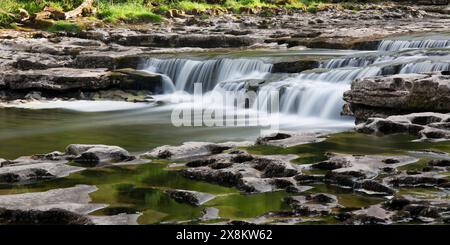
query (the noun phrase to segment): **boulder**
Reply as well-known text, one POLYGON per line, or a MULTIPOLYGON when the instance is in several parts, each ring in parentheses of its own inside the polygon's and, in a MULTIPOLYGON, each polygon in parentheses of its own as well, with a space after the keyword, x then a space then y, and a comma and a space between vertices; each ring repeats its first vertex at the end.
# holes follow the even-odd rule
MULTIPOLYGON (((181 159, 218 154, 228 149, 239 146, 249 146, 252 142, 229 142, 214 144, 216 143, 204 142, 186 142, 179 146, 171 146, 167 145, 156 148, 149 152, 145 153, 140 156, 150 158, 177 159, 181 159)), ((199 163, 197 163, 191 163, 195 165, 199 163)))
POLYGON ((194 206, 199 206, 215 198, 215 196, 211 194, 185 190, 167 190, 166 192, 169 196, 177 201, 182 203, 186 203, 190 204, 194 206))
POLYGON ((445 72, 439 72, 430 74, 401 74, 389 76, 357 79, 352 82, 351 89, 344 94, 344 99, 348 104, 348 110, 343 111, 356 117, 357 121, 362 121, 374 116, 385 115, 406 114, 412 112, 425 112, 429 111, 436 112, 446 112, 450 111, 450 75, 445 72))
POLYGON ((66 147, 66 154, 74 157, 73 160, 78 163, 89 166, 94 166, 101 163, 110 163, 123 162, 130 161, 135 159, 135 157, 129 154, 129 152, 122 148, 117 146, 101 145, 72 144, 66 147))

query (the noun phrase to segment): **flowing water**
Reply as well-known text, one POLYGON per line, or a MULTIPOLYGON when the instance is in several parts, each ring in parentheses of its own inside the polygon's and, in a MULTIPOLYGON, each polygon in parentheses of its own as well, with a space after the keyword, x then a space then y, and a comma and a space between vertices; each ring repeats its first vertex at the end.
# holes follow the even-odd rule
MULTIPOLYGON (((430 38, 418 37, 406 37, 382 41, 377 51, 322 50, 250 52, 178 55, 174 57, 161 57, 149 59, 141 64, 142 71, 161 73, 164 81, 164 94, 152 95, 158 103, 133 103, 101 101, 93 102, 84 101, 36 102, 12 108, 0 108, 0 158, 13 159, 19 156, 61 150, 70 143, 108 144, 121 146, 134 153, 143 152, 164 144, 176 145, 186 141, 205 141, 254 140, 265 126, 257 123, 251 126, 217 127, 174 127, 171 122, 171 112, 175 109, 189 109, 199 104, 204 108, 213 108, 226 112, 233 111, 238 115, 248 113, 246 121, 264 114, 273 107, 270 97, 275 91, 278 95, 279 110, 276 114, 282 129, 344 131, 353 128, 353 118, 340 116, 343 103, 342 96, 354 79, 393 73, 417 73, 450 70, 450 38, 443 35, 430 38), (321 59, 319 68, 294 74, 283 74, 273 73, 273 62, 295 60, 304 57, 321 59), (241 97, 250 91, 255 92, 255 99, 239 103, 241 97), (222 95, 232 98, 225 103, 216 100, 222 95), (194 90, 196 82, 203 85, 200 91, 194 90), (204 95, 200 101, 194 92, 200 92, 204 95)), ((140 211, 144 213, 139 223, 150 223, 197 218, 201 216, 202 207, 196 208, 177 203, 165 195, 162 188, 180 188, 208 192, 223 195, 204 206, 218 208, 222 218, 251 218, 272 210, 281 210, 285 208, 280 200, 288 193, 278 192, 248 196, 242 195, 234 189, 185 179, 173 171, 167 170, 166 163, 155 163, 148 165, 87 170, 60 180, 28 186, 1 187, 0 193, 16 193, 45 190, 58 187, 67 187, 81 183, 98 185, 99 190, 91 195, 94 202, 107 203, 112 206, 97 213, 103 215, 113 214, 124 210, 128 212, 140 211)), ((341 134, 320 144, 308 144, 304 148, 278 149, 267 149, 279 154, 286 153, 298 154, 300 158, 297 162, 313 162, 323 158, 326 151, 348 152, 359 154, 404 153, 405 149, 437 148, 449 152, 448 146, 406 144, 410 139, 369 137, 356 134, 341 134)), ((335 193, 350 207, 360 207, 381 201, 350 193, 327 189, 331 193, 335 193)), ((317 190, 324 190, 324 186, 317 186, 317 190)))

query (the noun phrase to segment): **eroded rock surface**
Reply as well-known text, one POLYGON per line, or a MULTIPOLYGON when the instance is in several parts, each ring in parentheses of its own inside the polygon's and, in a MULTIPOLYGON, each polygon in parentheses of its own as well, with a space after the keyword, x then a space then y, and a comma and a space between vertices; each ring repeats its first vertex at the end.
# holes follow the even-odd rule
POLYGON ((413 112, 450 112, 450 77, 446 71, 432 74, 401 74, 389 76, 357 79, 352 82, 351 90, 344 93, 344 100, 349 104, 347 110, 343 113, 354 115, 358 121, 366 120, 371 117, 385 117, 393 115, 407 114, 413 112))
POLYGON ((434 113, 413 113, 411 114, 396 116, 390 116, 386 118, 369 118, 367 121, 356 126, 356 131, 364 133, 384 134, 386 135, 400 133, 408 133, 416 136, 421 140, 446 140, 450 139, 450 114, 434 113))
POLYGON ((141 214, 120 214, 112 216, 89 216, 88 214, 94 211, 107 207, 107 204, 98 204, 90 203, 91 200, 89 194, 97 190, 96 186, 82 185, 68 188, 56 189, 43 192, 39 192, 9 195, 0 195, 0 224, 40 224, 55 225, 59 224, 64 225, 118 224, 137 224, 137 219, 141 214))

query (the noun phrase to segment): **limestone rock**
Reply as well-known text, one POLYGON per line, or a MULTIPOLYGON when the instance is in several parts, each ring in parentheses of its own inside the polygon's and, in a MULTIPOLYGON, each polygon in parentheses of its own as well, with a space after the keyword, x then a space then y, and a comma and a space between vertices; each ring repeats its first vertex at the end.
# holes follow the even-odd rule
POLYGON ((349 104, 349 108, 352 114, 359 120, 365 120, 377 113, 388 115, 403 114, 410 112, 425 112, 429 111, 436 112, 446 112, 450 111, 450 77, 447 72, 440 72, 432 74, 402 74, 383 77, 365 78, 353 80, 350 91, 345 92, 344 99, 349 104))

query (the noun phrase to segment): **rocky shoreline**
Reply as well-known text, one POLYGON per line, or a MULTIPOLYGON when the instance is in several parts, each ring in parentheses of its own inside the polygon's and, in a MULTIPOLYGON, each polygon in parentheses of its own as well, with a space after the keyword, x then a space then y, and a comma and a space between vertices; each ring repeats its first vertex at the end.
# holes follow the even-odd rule
MULTIPOLYGON (((256 142, 229 142, 220 144, 204 142, 188 142, 180 146, 163 146, 146 153, 134 156, 118 146, 92 145, 69 145, 64 152, 56 152, 28 157, 21 157, 15 160, 1 160, 0 175, 0 184, 29 184, 62 177, 68 174, 86 169, 135 164, 144 164, 161 159, 179 162, 168 166, 186 178, 236 188, 246 194, 266 193, 283 190, 292 194, 284 201, 293 210, 266 214, 262 219, 269 223, 275 217, 286 219, 304 219, 308 217, 321 218, 336 215, 336 223, 349 224, 387 224, 418 221, 428 223, 449 223, 448 211, 450 203, 433 195, 418 199, 410 195, 401 194, 400 188, 432 188, 446 192, 450 186, 445 174, 449 169, 450 163, 448 157, 431 160, 421 169, 411 170, 401 170, 406 166, 417 163, 419 159, 411 156, 401 155, 390 156, 384 155, 353 155, 330 152, 326 154, 327 160, 310 164, 293 164, 292 160, 297 159, 297 155, 262 155, 252 154, 241 147, 280 145, 291 145, 309 144, 324 136, 319 134, 298 134, 290 132, 259 138, 256 142), (384 198, 385 202, 359 210, 347 210, 341 206, 335 195, 323 193, 310 193, 312 186, 321 183, 368 196, 384 198)), ((68 224, 93 224, 97 223, 120 224, 125 221, 135 223, 140 214, 116 214, 119 216, 89 216, 91 212, 107 206, 106 204, 91 204, 87 194, 95 190, 95 186, 77 186, 43 192, 8 195, 0 195, 0 219, 4 223, 39 223, 54 222, 68 224), (60 200, 66 196, 70 201, 75 194, 85 196, 81 199, 77 196, 76 202, 60 200), (49 219, 55 212, 60 218, 55 220, 49 219), (85 188, 87 193, 81 192, 76 188, 85 188), (14 200, 21 201, 19 206, 14 200), (68 193, 63 195, 58 192, 68 193)), ((208 193, 177 189, 167 189, 166 194, 178 202, 199 206, 217 197, 208 193)), ((430 121, 439 115, 426 113, 415 113, 408 118, 413 122, 430 121)), ((358 126, 358 131, 368 133, 373 126, 369 125, 358 126)), ((422 127, 416 123, 408 127, 422 127)), ((450 130, 440 129, 448 135, 450 130)))

